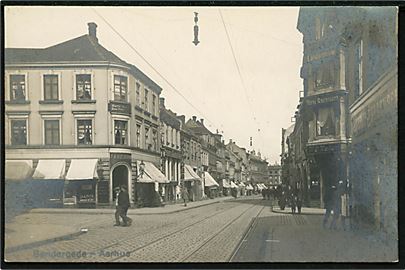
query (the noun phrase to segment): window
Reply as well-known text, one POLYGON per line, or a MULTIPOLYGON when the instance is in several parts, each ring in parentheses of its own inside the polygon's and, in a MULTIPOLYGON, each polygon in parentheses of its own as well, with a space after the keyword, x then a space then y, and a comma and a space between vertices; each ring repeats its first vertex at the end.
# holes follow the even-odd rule
POLYGON ((149 93, 147 89, 145 89, 144 92, 144 109, 147 111, 149 111, 148 96, 149 93))
POLYGON ((322 136, 335 135, 335 127, 336 121, 334 113, 334 110, 331 108, 321 108, 318 110, 317 119, 317 134, 318 136, 322 136))
POLYGON ((45 136, 45 145, 59 145, 60 143, 60 137, 59 120, 44 120, 45 136))
POLYGON ((127 77, 124 76, 114 75, 114 100, 117 101, 122 101, 126 102, 127 100, 127 77))
POLYGON ((319 66, 315 73, 315 88, 321 88, 326 87, 333 86, 334 82, 334 74, 335 70, 333 62, 329 62, 319 66))
POLYGON ((91 100, 91 74, 80 74, 76 75, 76 99, 79 100, 91 100))
POLYGON ((151 146, 149 140, 149 127, 145 126, 145 141, 146 149, 150 150, 151 146))
POLYGON ((26 100, 25 77, 25 75, 10 75, 10 100, 15 101, 22 101, 26 100))
POLYGON ((11 144, 14 145, 27 145, 27 124, 26 120, 11 120, 11 144))
POLYGON ((44 100, 59 100, 58 78, 58 75, 44 75, 44 100))
POLYGON ((141 141, 140 143, 141 137, 141 133, 140 135, 141 130, 141 126, 142 125, 138 124, 136 126, 136 147, 140 147, 141 141))
POLYGON ((155 116, 157 114, 156 111, 156 96, 154 95, 152 95, 152 112, 155 116))
POLYGON ((141 86, 137 81, 136 86, 136 105, 140 106, 141 105, 140 92, 140 88, 141 86))
POLYGON ((81 119, 79 120, 77 120, 77 138, 78 142, 76 142, 80 145, 91 145, 92 143, 92 120, 90 119, 85 119, 87 120, 81 119))
POLYGON ((127 121, 117 120, 115 120, 114 123, 114 132, 115 144, 126 145, 127 143, 128 136, 127 133, 127 121))

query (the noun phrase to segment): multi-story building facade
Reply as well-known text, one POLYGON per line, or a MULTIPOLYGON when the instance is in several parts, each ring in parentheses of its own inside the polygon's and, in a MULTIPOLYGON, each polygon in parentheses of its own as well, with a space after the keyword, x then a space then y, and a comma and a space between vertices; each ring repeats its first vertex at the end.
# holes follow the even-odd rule
POLYGON ((253 150, 249 153, 248 157, 249 167, 249 182, 257 184, 258 183, 267 183, 269 178, 267 169, 268 163, 267 161, 261 158, 261 156, 260 152, 256 154, 257 153, 253 150))
POLYGON ((227 150, 235 155, 239 158, 239 162, 235 164, 239 164, 240 165, 235 165, 235 170, 240 173, 240 181, 243 182, 247 182, 249 177, 249 171, 248 167, 249 163, 248 159, 248 155, 245 148, 239 147, 234 141, 230 140, 226 147, 227 150))
POLYGON ((362 223, 367 223, 395 238, 397 233, 397 154, 397 9, 392 7, 376 8, 355 7, 356 8, 301 8, 297 27, 304 37, 304 58, 301 75, 304 80, 304 95, 302 107, 297 113, 303 116, 299 120, 308 128, 308 140, 305 148, 306 156, 310 163, 308 167, 311 183, 319 182, 322 196, 326 194, 330 185, 335 185, 341 180, 349 189, 351 213, 354 219, 362 223))
POLYGON ((274 164, 269 164, 268 167, 269 179, 268 184, 273 185, 281 185, 281 178, 282 170, 281 165, 280 165, 276 163, 274 164))
MULTIPOLYGON (((146 173, 143 178, 138 179, 138 163, 142 162, 146 163, 145 170, 153 170, 160 166, 159 113, 159 98, 162 88, 133 65, 127 63, 103 47, 98 41, 95 23, 89 23, 89 33, 84 35, 44 49, 18 48, 8 48, 5 52, 5 129, 6 159, 7 163, 29 161, 37 172, 33 175, 40 178, 51 178, 64 179, 65 175, 76 175, 71 180, 77 179, 77 171, 90 170, 84 177, 92 178, 90 184, 82 187, 79 191, 87 192, 92 201, 99 204, 111 204, 115 196, 113 189, 120 185, 127 185, 132 203, 138 197, 135 183, 139 181, 153 182, 157 179, 148 179, 146 173), (48 175, 53 170, 58 170, 58 175, 48 175), (92 164, 90 168, 83 168, 84 164, 92 164)), ((167 182, 160 173, 158 182, 163 183, 167 182)), ((82 195, 76 194, 77 199, 82 195)))
POLYGON ((164 195, 165 201, 173 201, 179 198, 180 193, 179 188, 181 176, 181 166, 183 159, 183 155, 181 147, 181 138, 182 122, 178 119, 176 114, 170 110, 166 108, 164 98, 160 98, 160 110, 161 132, 161 146, 162 170, 171 184, 167 186, 164 195))

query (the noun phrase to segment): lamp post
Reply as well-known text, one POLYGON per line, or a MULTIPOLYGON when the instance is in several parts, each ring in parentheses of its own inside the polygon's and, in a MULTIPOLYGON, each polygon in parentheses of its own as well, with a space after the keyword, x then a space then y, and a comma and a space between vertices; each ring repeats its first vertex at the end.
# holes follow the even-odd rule
POLYGON ((134 196, 135 194, 134 198, 135 197, 134 199, 136 204, 138 203, 138 190, 137 183, 139 178, 142 177, 142 176, 144 172, 145 165, 143 161, 141 161, 139 165, 139 170, 137 170, 137 175, 135 177, 135 183, 134 187, 135 189, 134 196))

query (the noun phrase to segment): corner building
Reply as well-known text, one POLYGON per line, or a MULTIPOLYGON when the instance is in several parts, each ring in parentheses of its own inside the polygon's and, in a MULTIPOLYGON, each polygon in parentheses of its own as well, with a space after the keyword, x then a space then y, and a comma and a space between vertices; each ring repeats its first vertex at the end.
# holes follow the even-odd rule
POLYGON ((111 204, 115 196, 113 189, 120 185, 127 185, 131 202, 135 203, 135 199, 141 199, 135 184, 136 180, 155 182, 155 186, 166 183, 166 179, 154 168, 160 168, 159 109, 159 98, 162 88, 136 67, 122 60, 113 53, 104 48, 98 41, 95 23, 89 23, 87 34, 44 49, 18 48, 6 48, 5 53, 5 112, 6 178, 18 178, 13 169, 25 164, 34 171, 33 178, 53 180, 64 180, 70 183, 79 183, 80 177, 90 181, 90 185, 74 188, 72 192, 65 191, 54 196, 65 201, 74 196, 73 204, 80 204, 82 190, 88 190, 88 200, 95 204, 111 204), (153 172, 145 171, 145 175, 153 175, 156 179, 137 179, 137 165, 141 160, 146 164, 145 169, 153 172), (53 164, 59 166, 58 175, 49 175, 53 164), (83 168, 84 164, 93 164, 91 168, 83 168), (91 159, 95 162, 85 163, 91 159))

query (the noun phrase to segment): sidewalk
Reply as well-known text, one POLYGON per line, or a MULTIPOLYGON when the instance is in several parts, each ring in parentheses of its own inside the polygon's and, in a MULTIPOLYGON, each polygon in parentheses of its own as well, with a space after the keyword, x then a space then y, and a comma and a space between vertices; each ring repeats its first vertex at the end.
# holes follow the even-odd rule
MULTIPOLYGON (((301 215, 324 215, 325 211, 325 209, 317 208, 312 208, 302 207, 301 210, 301 215)), ((287 207, 283 210, 281 210, 279 206, 273 206, 273 212, 276 213, 288 214, 292 214, 291 209, 291 207, 287 207)), ((298 214, 298 212, 295 213, 298 214)))
MULTIPOLYGON (((51 242, 61 240, 67 239, 86 233, 86 229, 93 224, 99 223, 101 219, 105 219, 106 222, 110 222, 111 216, 115 213, 115 209, 111 208, 89 209, 64 209, 50 208, 48 209, 42 208, 40 209, 33 209, 29 212, 15 217, 5 224, 5 242, 6 252, 11 252, 23 249, 31 248, 51 242), (99 215, 96 221, 93 215, 99 215), (56 216, 52 214, 61 214, 56 216), (76 214, 84 214, 78 216, 76 214), (88 218, 86 215, 90 215, 88 218)), ((187 203, 187 207, 180 203, 176 204, 168 205, 164 207, 129 209, 128 215, 158 215, 174 213, 225 201, 238 200, 232 197, 228 196, 187 203)), ((241 197, 244 198, 251 198, 249 197, 241 197)))

